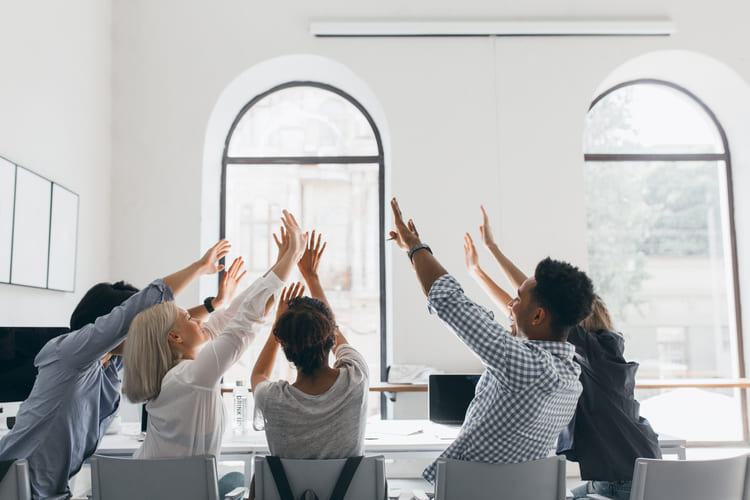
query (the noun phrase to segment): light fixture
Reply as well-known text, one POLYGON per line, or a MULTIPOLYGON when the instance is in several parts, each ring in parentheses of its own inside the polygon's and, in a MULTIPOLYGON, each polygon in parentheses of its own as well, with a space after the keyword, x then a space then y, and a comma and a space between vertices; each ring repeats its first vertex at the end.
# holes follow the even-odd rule
POLYGON ((453 36, 457 37, 468 36, 668 36, 677 32, 674 23, 668 20, 588 21, 566 20, 539 20, 535 21, 348 21, 314 21, 310 23, 310 33, 317 37, 436 37, 453 36))

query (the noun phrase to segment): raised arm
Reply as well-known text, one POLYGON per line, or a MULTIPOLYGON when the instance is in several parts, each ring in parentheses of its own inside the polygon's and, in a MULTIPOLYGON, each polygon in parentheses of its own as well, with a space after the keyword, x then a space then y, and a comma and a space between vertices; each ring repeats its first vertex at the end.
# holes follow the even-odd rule
POLYGON ((507 315, 510 313, 509 302, 514 298, 493 281, 480 267, 478 261, 478 257, 474 243, 469 233, 466 233, 464 237, 464 243, 465 261, 468 272, 480 285, 485 291, 507 315))
POLYGON ((414 249, 410 256, 419 281, 425 295, 427 295, 435 281, 441 276, 448 274, 447 270, 444 268, 428 249, 426 245, 419 249, 415 248, 422 243, 419 237, 416 227, 411 219, 405 224, 399 205, 395 197, 391 201, 391 205, 394 216, 395 230, 389 232, 391 239, 395 240, 398 246, 408 254, 414 249))
POLYGON ((322 242, 322 235, 318 233, 316 238, 316 231, 313 230, 303 255, 298 264, 298 267, 302 276, 306 283, 311 296, 323 302, 328 308, 334 320, 335 330, 335 342, 333 348, 334 353, 340 345, 349 343, 339 328, 335 318, 335 313, 327 299, 319 278, 318 267, 323 253, 326 247, 326 242, 322 242))
MULTIPOLYGON (((278 352, 279 344, 272 330, 271 331, 256 361, 251 374, 251 385, 254 390, 260 382, 269 381, 275 364, 275 360, 278 352)), ((283 289, 277 310, 276 320, 287 310, 288 302, 293 298, 300 296, 304 291, 305 286, 298 282, 283 289)))
MULTIPOLYGON (((191 382, 203 387, 212 387, 229 367, 236 362, 255 337, 255 333, 274 301, 274 295, 280 290, 304 251, 306 237, 292 215, 284 209, 282 219, 289 242, 282 250, 276 262, 269 271, 257 280, 245 291, 241 295, 243 299, 221 334, 204 347, 190 367, 193 378, 191 382)), ((234 308, 234 300, 230 307, 234 308)))
MULTIPOLYGON (((219 310, 225 305, 231 303, 239 283, 246 274, 246 270, 243 269, 244 263, 242 258, 238 256, 232 263, 227 271, 221 278, 217 295, 210 301, 212 309, 217 311, 217 314, 221 314, 219 310)), ((210 312, 203 303, 188 310, 191 317, 205 322, 209 317, 210 312)))
POLYGON ((491 253, 514 288, 518 289, 527 277, 523 272, 514 265, 512 261, 505 256, 500 250, 494 239, 493 233, 489 221, 487 214, 483 206, 480 206, 483 217, 483 223, 479 228, 483 243, 491 253))
POLYGON ((72 365, 81 366, 102 358, 124 340, 133 319, 138 313, 158 303, 175 299, 174 295, 180 292, 194 279, 201 275, 216 272, 222 268, 215 262, 229 251, 229 243, 225 240, 221 240, 204 254, 199 260, 161 280, 157 280, 116 307, 108 314, 100 317, 93 323, 62 337, 54 344, 60 358, 64 359, 72 365))

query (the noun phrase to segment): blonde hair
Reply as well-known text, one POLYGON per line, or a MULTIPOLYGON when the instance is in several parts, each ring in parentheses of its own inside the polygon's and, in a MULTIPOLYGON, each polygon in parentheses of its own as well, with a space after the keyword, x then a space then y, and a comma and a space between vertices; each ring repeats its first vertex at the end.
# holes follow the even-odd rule
POLYGON ((615 331, 615 329, 610 315, 605 303, 600 296, 595 295, 594 299, 592 312, 586 319, 581 322, 582 327, 589 331, 595 331, 604 330, 615 331))
POLYGON ((177 324, 178 308, 174 302, 170 301, 155 305, 139 313, 133 320, 129 329, 124 348, 124 361, 125 367, 123 381, 122 392, 131 402, 138 403, 157 397, 160 393, 162 381, 167 372, 181 361, 181 355, 171 348, 168 338, 168 334, 177 324))

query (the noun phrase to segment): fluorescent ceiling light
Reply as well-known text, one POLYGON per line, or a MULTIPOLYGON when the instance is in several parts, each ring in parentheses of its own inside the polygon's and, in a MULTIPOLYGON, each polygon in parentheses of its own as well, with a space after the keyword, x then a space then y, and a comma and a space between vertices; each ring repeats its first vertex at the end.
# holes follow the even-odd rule
POLYGON ((317 21, 309 23, 311 34, 318 37, 415 37, 460 36, 668 36, 674 34, 676 30, 673 22, 668 20, 594 21, 576 21, 542 20, 538 21, 397 21, 371 22, 345 21, 317 21))

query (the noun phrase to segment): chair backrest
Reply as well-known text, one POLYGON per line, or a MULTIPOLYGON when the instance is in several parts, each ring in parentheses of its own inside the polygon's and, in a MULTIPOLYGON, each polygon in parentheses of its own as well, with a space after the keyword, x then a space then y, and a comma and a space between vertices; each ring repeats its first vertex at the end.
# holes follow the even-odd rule
POLYGON ((142 500, 160 500, 169 499, 192 500, 218 500, 218 489, 215 457, 211 456, 201 456, 155 459, 137 459, 108 457, 95 455, 90 458, 93 500, 131 500, 135 498, 142 500))
MULTIPOLYGON (((321 500, 329 499, 346 459, 324 459, 320 460, 304 459, 280 459, 290 485, 294 497, 298 498, 306 489, 312 489, 321 500)), ((370 456, 363 459, 360 463, 354 475, 344 498, 346 500, 384 500, 386 493, 384 456, 370 456)), ((259 456, 255 458, 255 499, 260 500, 280 500, 280 496, 265 457, 259 456)))
POLYGON ((0 480, 0 500, 31 500, 31 493, 28 464, 27 460, 23 459, 13 461, 5 474, 0 480))
POLYGON ((555 456, 533 461, 508 464, 496 464, 438 458, 435 491, 435 500, 463 500, 477 498, 487 498, 522 500, 564 500, 566 491, 565 484, 565 456, 555 456))
POLYGON ((750 489, 746 485, 748 474, 748 456, 742 456, 725 459, 702 461, 679 461, 640 458, 636 460, 630 500, 742 500, 750 500, 750 489))

